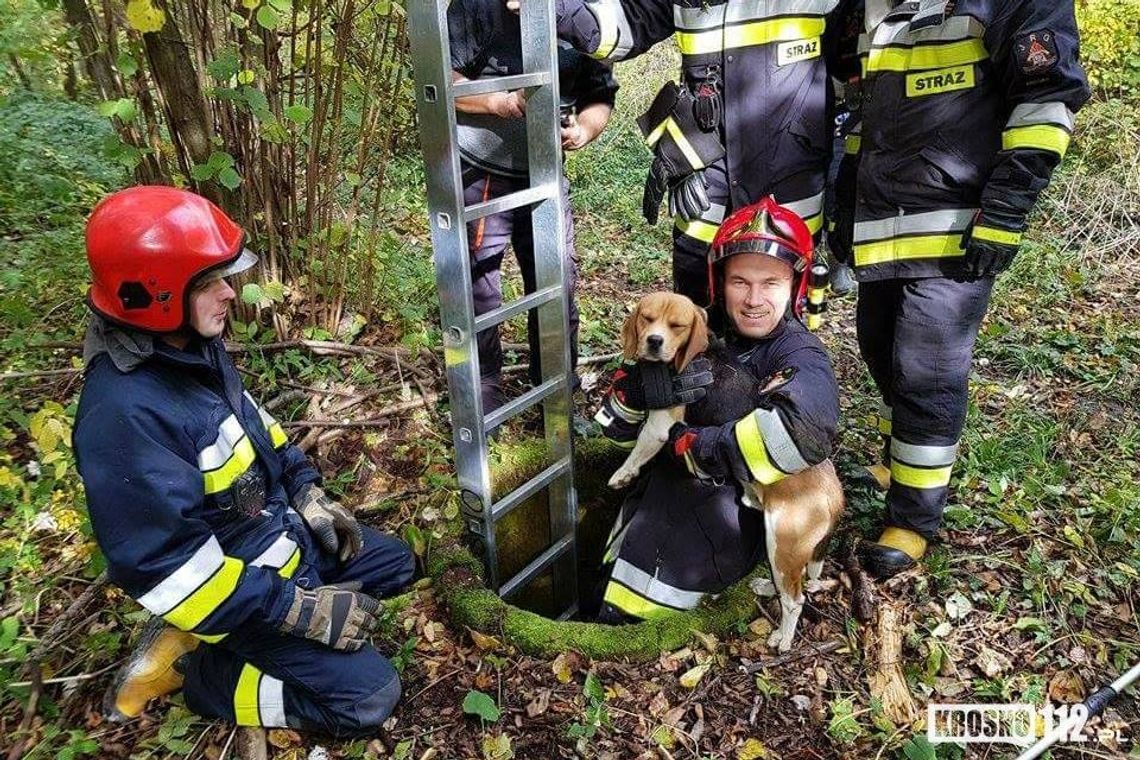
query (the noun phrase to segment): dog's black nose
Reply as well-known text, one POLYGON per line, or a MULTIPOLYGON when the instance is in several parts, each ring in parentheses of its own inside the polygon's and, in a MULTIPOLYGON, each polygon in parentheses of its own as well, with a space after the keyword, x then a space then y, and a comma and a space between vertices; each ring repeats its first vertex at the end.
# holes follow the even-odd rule
POLYGON ((649 335, 646 339, 646 344, 649 349, 653 351, 659 351, 664 342, 663 336, 657 335, 649 335))

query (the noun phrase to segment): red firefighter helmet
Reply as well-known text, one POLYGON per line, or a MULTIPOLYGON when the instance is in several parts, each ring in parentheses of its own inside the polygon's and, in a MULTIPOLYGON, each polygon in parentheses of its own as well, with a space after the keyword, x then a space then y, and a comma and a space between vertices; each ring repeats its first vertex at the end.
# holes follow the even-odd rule
POLYGON ((189 298, 193 285, 207 275, 218 277, 241 272, 256 264, 257 256, 243 247, 244 231, 221 210, 207 199, 191 192, 168 186, 139 186, 119 191, 103 199, 93 210, 86 227, 86 247, 92 279, 87 302, 95 312, 115 323, 153 333, 173 332, 187 326, 189 318, 189 298))
POLYGON ((724 220, 713 239, 708 256, 709 291, 712 303, 717 303, 717 266, 733 255, 748 253, 770 255, 787 264, 793 270, 793 309, 796 316, 800 316, 806 295, 813 258, 813 240, 811 232, 801 217, 789 209, 778 204, 771 195, 758 202, 737 210, 724 220))

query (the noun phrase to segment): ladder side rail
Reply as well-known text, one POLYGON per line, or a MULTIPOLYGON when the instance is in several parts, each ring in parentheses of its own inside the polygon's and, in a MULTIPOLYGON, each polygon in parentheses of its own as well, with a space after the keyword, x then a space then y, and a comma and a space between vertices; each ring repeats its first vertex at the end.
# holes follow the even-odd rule
POLYGON ((473 548, 484 563, 489 587, 498 589, 498 559, 491 508, 492 499, 490 469, 485 438, 471 277, 453 87, 445 0, 419 0, 408 4, 410 42, 415 75, 417 111, 426 172, 428 209, 440 306, 457 478, 463 495, 462 508, 473 548))

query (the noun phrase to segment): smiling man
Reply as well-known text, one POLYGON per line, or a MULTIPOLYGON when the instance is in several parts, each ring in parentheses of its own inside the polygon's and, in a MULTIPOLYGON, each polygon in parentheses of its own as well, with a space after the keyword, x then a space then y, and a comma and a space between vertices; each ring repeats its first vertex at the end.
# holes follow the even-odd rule
POLYGON ((350 513, 323 493, 319 471, 287 438, 280 424, 246 391, 221 339, 235 292, 225 278, 253 267, 258 258, 243 246, 243 230, 208 200, 184 190, 159 186, 130 188, 109 196, 96 207, 87 225, 87 251, 93 279, 88 298, 92 313, 84 346, 86 369, 74 435, 78 467, 83 479, 92 526, 113 582, 155 616, 108 691, 104 707, 110 720, 139 716, 150 699, 181 689, 188 708, 201 715, 259 729, 243 732, 243 758, 264 756, 263 727, 292 727, 341 736, 367 735, 388 717, 401 693, 393 666, 366 643, 378 622, 378 598, 397 592, 411 577, 415 559, 403 542, 359 524, 350 513))
POLYGON ((798 215, 769 198, 735 212, 720 226, 707 258, 714 309, 721 310, 727 327, 722 344, 710 352, 715 365, 707 387, 697 387, 703 369, 697 361, 674 379, 672 389, 651 388, 636 364, 620 369, 597 417, 608 437, 631 448, 649 409, 691 404, 685 415, 692 424, 676 423, 670 433, 670 444, 647 466, 632 487, 611 534, 604 561, 609 564, 599 618, 611 622, 657 618, 695 607, 706 593, 717 593, 749 573, 761 558, 764 545, 763 513, 742 503, 738 482, 754 481, 769 485, 827 459, 833 448, 838 418, 838 387, 824 347, 801 322, 813 254, 812 232, 798 215), (724 419, 717 412, 718 400, 726 395, 753 391, 757 384, 763 389, 754 411, 739 419, 724 419), (737 368, 751 375, 747 382, 732 379, 737 368))

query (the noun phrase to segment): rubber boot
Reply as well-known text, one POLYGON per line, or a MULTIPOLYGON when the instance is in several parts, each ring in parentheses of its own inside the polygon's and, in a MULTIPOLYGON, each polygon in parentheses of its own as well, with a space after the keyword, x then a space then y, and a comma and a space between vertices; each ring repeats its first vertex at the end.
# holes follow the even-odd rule
POLYGON ((185 676, 178 668, 180 658, 197 648, 201 641, 192 635, 173 628, 160 618, 153 618, 144 628, 134 649, 126 661, 120 668, 104 696, 103 705, 104 717, 111 722, 123 722, 141 714, 150 700, 180 690, 185 676))
POLYGON ((234 760, 268 760, 267 733, 264 728, 243 726, 237 728, 234 743, 234 760))
POLYGON ((829 282, 832 293, 837 296, 841 296, 850 292, 856 288, 856 282, 853 277, 852 270, 847 264, 842 263, 833 260, 830 265, 829 282))
POLYGON ((918 561, 925 553, 928 540, 916 532, 896 527, 886 527, 876 542, 861 541, 859 545, 862 566, 867 573, 880 580, 884 580, 916 566, 918 561))

